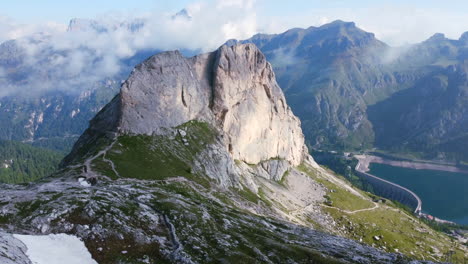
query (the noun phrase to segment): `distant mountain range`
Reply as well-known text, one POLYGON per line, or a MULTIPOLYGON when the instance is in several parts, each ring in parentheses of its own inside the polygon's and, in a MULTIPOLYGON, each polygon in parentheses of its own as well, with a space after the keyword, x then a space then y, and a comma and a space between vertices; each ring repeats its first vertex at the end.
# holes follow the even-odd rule
MULTIPOLYGON (((0 139, 22 141, 44 146, 54 149, 68 150, 79 135, 85 128, 90 118, 96 114, 118 91, 121 79, 125 76, 125 71, 101 80, 91 79, 78 82, 73 87, 73 82, 69 81, 72 77, 56 71, 51 62, 56 54, 55 49, 41 54, 41 58, 36 58, 38 63, 33 65, 29 64, 26 49, 17 41, 9 41, 0 45, 0 64, 6 73, 0 80, 3 89, 12 91, 0 98, 0 139), (37 88, 45 83, 53 87, 43 88, 37 88)), ((64 59, 70 59, 65 54, 64 59)))
MULTIPOLYGON (((139 50, 131 56, 119 58, 112 55, 106 57, 97 50, 81 46, 74 49, 58 47, 53 37, 39 34, 27 38, 7 41, 0 45, 0 139, 27 142, 35 145, 62 151, 69 151, 79 135, 83 132, 88 125, 88 121, 107 103, 118 93, 122 80, 126 79, 134 66, 150 56, 162 50, 150 49, 139 50), (114 62, 116 69, 111 71, 107 74, 103 68, 108 67, 108 58, 118 60, 114 62), (30 52, 34 52, 33 59, 30 52)), ((119 30, 138 31, 143 25, 145 21, 120 22, 105 24, 97 21, 84 19, 72 19, 69 24, 68 29, 70 39, 84 32, 92 32, 98 35, 107 32, 119 30)), ((184 54, 188 56, 196 55, 197 51, 182 50, 184 54)), ((189 19, 188 13, 180 11, 176 16, 189 19)))
MULTIPOLYGON (((450 40, 440 33, 421 43, 397 48, 391 47, 375 38, 374 34, 361 30, 352 22, 335 21, 326 25, 304 29, 294 28, 280 34, 258 34, 247 40, 230 40, 226 44, 243 43, 254 43, 260 48, 274 67, 276 78, 295 114, 300 117, 308 145, 320 149, 346 150, 367 149, 375 147, 398 152, 415 152, 426 158, 468 160, 462 150, 468 130, 466 110, 466 60, 468 56, 468 32, 458 40, 450 40)), ((25 95, 24 91, 44 83, 57 83, 58 87, 68 78, 50 66, 59 53, 66 59, 69 51, 47 49, 34 65, 27 64, 27 54, 18 41, 9 41, 0 45, 0 64, 6 73, 1 78, 3 84, 22 86, 22 93, 14 93, 0 98, 0 139, 16 140, 60 150, 68 150, 79 134, 86 128, 88 120, 108 102, 117 92, 121 82, 135 65, 159 50, 144 50, 118 62, 121 67, 117 73, 98 79, 83 80, 68 89, 48 89, 38 93, 25 95)), ((144 20, 106 24, 90 20, 72 19, 67 30, 71 32, 91 31, 101 33, 121 29, 137 31, 144 25, 144 20)), ((175 19, 192 19, 187 12, 182 11, 171 17, 175 19)), ((47 43, 48 37, 41 36, 33 40, 47 43)), ((187 50, 182 53, 188 57, 199 52, 187 50)), ((89 67, 90 71, 101 66, 97 63, 89 67)), ((91 54, 99 61, 99 55, 91 54)))
MULTIPOLYGON (((0 44, 0 140, 9 146, 10 151, 4 153, 7 159, 16 159, 15 167, 4 169, 0 174, 0 182, 26 182, 49 175, 58 164, 65 153, 69 152, 75 142, 88 126, 90 119, 94 116, 118 93, 122 80, 127 78, 134 66, 161 50, 153 49, 138 49, 133 55, 120 57, 114 54, 102 54, 103 50, 85 46, 64 46, 62 42, 73 41, 74 37, 97 36, 119 30, 124 30, 134 33, 141 29, 144 24, 143 20, 128 22, 103 23, 95 20, 79 19, 72 19, 69 24, 65 38, 58 41, 53 36, 38 34, 20 39, 7 41, 0 44), (52 155, 56 158, 47 160, 41 165, 36 165, 35 161, 44 161, 43 157, 52 155), (24 155, 15 155, 31 149, 32 154, 23 160, 24 155), (28 148, 18 142, 27 143, 39 148, 28 148), (54 150, 56 152, 48 152, 42 148, 54 150), (27 164, 27 171, 24 166, 19 164, 27 164)), ((181 11, 172 19, 190 19, 188 12, 181 11)), ((187 56, 195 55, 198 51, 181 51, 187 56)))
POLYGON ((468 57, 467 32, 458 40, 450 40, 438 34, 426 41, 411 48, 402 59, 406 63, 416 61, 414 66, 426 73, 406 89, 393 94, 388 98, 373 105, 368 108, 368 115, 374 127, 376 146, 386 149, 392 149, 396 151, 414 151, 424 153, 425 157, 431 158, 460 160, 464 161, 468 160, 468 153, 466 149, 468 140, 468 57))
POLYGON ((303 129, 309 144, 315 148, 348 150, 353 149, 364 149, 376 146, 383 149, 404 152, 421 152, 425 158, 445 158, 464 159, 468 158, 457 142, 462 142, 468 131, 466 108, 466 68, 468 32, 458 40, 447 39, 443 34, 436 34, 428 40, 418 44, 397 48, 391 47, 375 38, 374 34, 363 31, 351 22, 336 21, 320 27, 312 27, 305 29, 292 29, 278 35, 258 34, 247 40, 238 41, 230 40, 226 44, 241 43, 254 43, 263 51, 274 67, 278 82, 285 92, 287 99, 293 110, 301 119, 303 129))

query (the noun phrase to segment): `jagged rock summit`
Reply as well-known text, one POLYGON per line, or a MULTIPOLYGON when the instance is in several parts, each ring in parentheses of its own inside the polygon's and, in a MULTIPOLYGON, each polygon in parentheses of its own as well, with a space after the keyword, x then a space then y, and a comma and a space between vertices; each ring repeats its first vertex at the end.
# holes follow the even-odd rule
MULTIPOLYGON (((151 57, 136 67, 128 79, 122 86, 120 94, 93 119, 89 129, 76 145, 78 146, 88 141, 91 135, 109 133, 145 135, 163 134, 167 128, 174 128, 192 120, 197 120, 209 123, 220 133, 225 149, 233 160, 241 161, 247 164, 257 164, 270 161, 278 168, 278 160, 293 166, 299 165, 308 156, 298 118, 294 116, 287 104, 280 88, 276 82, 272 67, 254 44, 243 44, 229 47, 224 45, 216 51, 189 58, 183 57, 178 51, 164 52, 151 57)), ((268 178, 279 178, 279 174, 268 178)), ((263 167, 271 167, 270 163, 263 167)))

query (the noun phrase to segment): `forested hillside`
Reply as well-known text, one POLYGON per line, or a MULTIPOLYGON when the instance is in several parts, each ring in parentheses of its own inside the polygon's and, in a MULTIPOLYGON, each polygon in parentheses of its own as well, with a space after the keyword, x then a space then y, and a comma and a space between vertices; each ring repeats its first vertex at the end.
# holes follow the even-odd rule
POLYGON ((44 177, 52 173, 56 169, 58 164, 63 157, 62 153, 35 147, 20 142, 0 140, 0 183, 24 183, 33 181, 44 177))

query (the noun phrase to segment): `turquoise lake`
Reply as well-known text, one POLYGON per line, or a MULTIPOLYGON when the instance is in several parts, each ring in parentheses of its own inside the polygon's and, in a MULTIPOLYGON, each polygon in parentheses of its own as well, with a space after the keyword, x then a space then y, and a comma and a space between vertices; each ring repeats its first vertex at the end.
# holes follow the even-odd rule
POLYGON ((430 170, 420 170, 398 167, 382 164, 371 163, 370 168, 370 173, 376 176, 390 181, 396 183, 409 189, 416 193, 422 199, 422 211, 442 219, 452 221, 461 224, 468 225, 468 174, 430 170))

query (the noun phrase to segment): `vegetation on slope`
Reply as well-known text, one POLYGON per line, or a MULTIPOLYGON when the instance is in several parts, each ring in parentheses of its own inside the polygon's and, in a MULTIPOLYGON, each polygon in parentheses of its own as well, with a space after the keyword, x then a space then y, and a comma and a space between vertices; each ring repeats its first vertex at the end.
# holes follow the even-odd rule
POLYGON ((33 147, 27 144, 13 141, 4 141, 0 140, 0 182, 5 183, 10 183, 14 184, 31 182, 49 175, 55 171, 60 161, 63 157, 63 154, 54 151, 33 147))
POLYGON ((324 205, 323 210, 329 214, 336 221, 338 228, 337 233, 346 237, 357 240, 389 252, 399 252, 416 259, 422 259, 436 261, 443 261, 449 252, 453 250, 455 252, 451 259, 456 263, 462 263, 467 257, 464 252, 466 248, 452 240, 444 233, 434 230, 420 219, 396 205, 390 202, 384 203, 375 203, 372 206, 371 199, 372 195, 360 192, 364 197, 359 197, 348 191, 343 191, 341 186, 330 180, 329 176, 322 173, 318 173, 312 168, 301 165, 300 169, 305 172, 311 177, 324 184, 329 190, 327 194, 329 198, 330 203, 324 205), (361 209, 367 206, 367 210, 361 209))
POLYGON ((405 153, 410 152, 419 152, 420 158, 431 159, 442 159, 460 161, 467 161, 468 157, 466 153, 467 139, 466 132, 468 128, 468 123, 464 114, 467 110, 468 94, 468 83, 467 79, 468 67, 465 63, 435 70, 433 74, 419 81, 413 86, 403 91, 396 93, 386 100, 370 107, 368 112, 369 118, 373 123, 376 134, 376 145, 384 149, 405 153))
MULTIPOLYGON (((241 189, 219 189, 216 184, 211 184, 205 175, 197 175, 190 167, 195 156, 215 140, 216 133, 207 123, 191 121, 164 135, 145 136, 141 135, 121 135, 103 157, 92 161, 93 171, 116 179, 116 183, 125 182, 130 178, 155 181, 133 181, 126 188, 134 200, 140 197, 154 197, 145 206, 127 203, 120 205, 104 196, 90 198, 95 202, 113 204, 110 212, 98 212, 92 215, 103 215, 115 217, 133 217, 144 214, 139 212, 147 206, 160 214, 159 219, 169 222, 183 248, 183 252, 188 254, 194 262, 215 263, 222 261, 229 263, 255 263, 267 259, 276 263, 283 263, 295 261, 305 261, 313 263, 346 263, 336 258, 343 258, 343 253, 336 253, 340 245, 323 246, 328 235, 263 216, 256 215, 235 205, 239 203, 252 203, 252 206, 272 205, 262 194, 262 190, 257 194, 245 187, 241 189), (116 172, 112 170, 109 160, 115 165, 116 172), (262 255, 268 251, 268 256, 262 255)), ((143 255, 163 261, 168 261, 167 256, 158 255, 159 245, 154 244, 149 251, 147 246, 132 242, 131 237, 125 235, 123 240, 85 240, 96 260, 111 263, 121 259, 128 262, 137 261, 143 255), (133 247, 125 247, 130 243, 133 247), (104 251, 96 251, 100 247, 104 251)), ((67 220, 77 224, 90 224, 96 221, 84 213, 86 205, 68 216, 67 220)), ((169 236, 167 226, 157 230, 159 236, 169 236)), ((155 231, 145 225, 138 224, 148 234, 155 231)), ((126 232, 115 225, 115 232, 126 232)), ((336 238, 341 243, 349 243, 340 238, 336 238)), ((99 210, 107 210, 103 205, 99 210)), ((95 192, 95 197, 102 192, 95 192)), ((106 186, 114 184, 109 182, 106 186)))
MULTIPOLYGON (((36 94, 16 94, 0 98, 0 139, 5 140, 26 141, 31 141, 34 146, 60 151, 69 152, 77 138, 87 128, 89 121, 96 113, 101 108, 108 103, 119 90, 119 82, 109 81, 107 84, 102 82, 93 84, 89 86, 90 90, 78 93, 82 88, 74 90, 76 92, 48 91, 36 94)), ((20 67, 22 71, 27 68, 24 77, 30 74, 30 67, 20 67)), ((21 85, 27 85, 22 82, 21 85)), ((28 91, 31 89, 23 89, 28 91)))
POLYGON ((359 161, 351 156, 349 158, 345 156, 343 152, 339 152, 317 151, 311 150, 311 154, 316 162, 321 165, 331 170, 335 173, 343 176, 354 186, 361 190, 368 192, 373 193, 373 187, 368 183, 355 174, 354 169, 359 161))
MULTIPOLYGON (((308 259, 319 260, 321 254, 310 250, 309 246, 290 244, 300 238, 293 234, 283 235, 282 227, 270 219, 247 212, 244 208, 259 208, 259 212, 270 212, 278 210, 288 214, 283 205, 270 199, 272 190, 260 184, 257 194, 246 187, 239 189, 218 190, 215 184, 211 184, 205 175, 196 174, 192 167, 194 158, 216 140, 216 132, 205 123, 191 121, 163 135, 144 136, 140 135, 135 136, 129 135, 119 136, 107 153, 92 162, 93 170, 120 181, 129 178, 157 181, 141 181, 152 185, 144 188, 145 192, 155 196, 152 207, 171 219, 179 240, 183 243, 185 251, 198 260, 208 257, 213 260, 223 257, 229 262, 234 259, 252 262, 262 258, 257 252, 275 252, 267 258, 283 262, 289 259, 308 259), (250 206, 238 206, 241 204, 250 204, 250 206), (114 171, 109 160, 115 165, 114 171), (205 252, 203 256, 199 252, 205 252)), ((343 178, 338 177, 331 172, 303 165, 298 168, 327 189, 326 198, 321 210, 334 222, 333 233, 356 240, 392 253, 400 252, 415 259, 444 260, 444 254, 450 250, 452 245, 448 236, 433 230, 413 216, 391 204, 375 204, 369 194, 349 187, 343 178)), ((127 215, 134 215, 137 208, 124 206, 120 210, 127 215)), ((455 258, 460 260, 464 256, 459 245, 455 245, 456 251, 455 258)), ((309 224, 317 229, 321 227, 311 218, 309 224)), ((277 188, 288 188, 287 184, 279 182, 277 188)))
MULTIPOLYGON (((183 176, 187 178, 193 178, 192 167, 194 156, 215 140, 215 130, 206 123, 197 121, 191 121, 177 127, 177 134, 148 136, 142 135, 135 136, 129 135, 120 136, 112 149, 111 148, 106 156, 116 164, 116 169, 121 177, 151 180, 162 180, 168 177, 177 176, 183 176)), ((203 177, 196 177, 201 180, 203 177)))
POLYGON ((299 166, 299 168, 302 171, 306 173, 315 180, 320 183, 324 185, 328 190, 326 197, 326 204, 345 211, 351 211, 364 209, 373 207, 373 203, 368 199, 364 199, 353 194, 347 189, 335 183, 324 177, 320 177, 317 171, 311 168, 304 165, 299 166))

